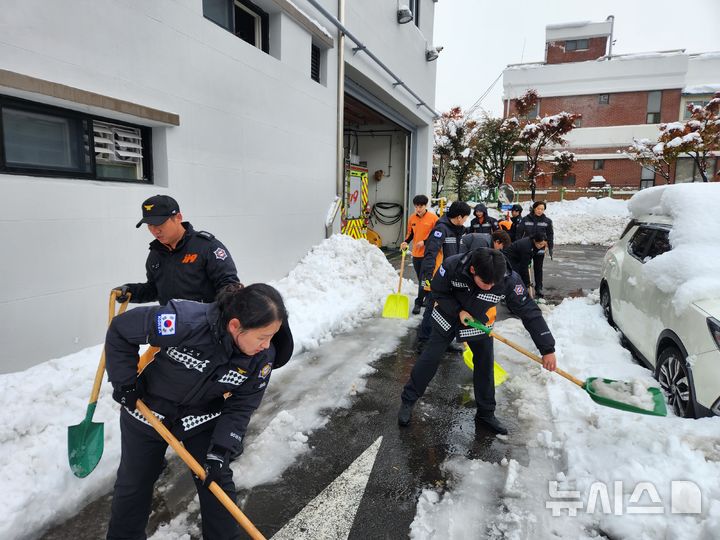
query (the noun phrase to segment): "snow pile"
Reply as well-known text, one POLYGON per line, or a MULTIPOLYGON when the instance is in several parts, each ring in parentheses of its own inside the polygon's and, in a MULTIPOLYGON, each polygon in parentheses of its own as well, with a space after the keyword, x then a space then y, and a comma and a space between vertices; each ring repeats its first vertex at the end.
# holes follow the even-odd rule
MULTIPOLYGON (((629 219, 627 208, 627 201, 609 198, 593 198, 583 197, 576 200, 571 200, 547 203, 546 214, 553 221, 554 239, 555 244, 589 244, 610 245, 618 239, 629 219)), ((523 216, 531 211, 531 203, 524 203, 523 216)))
POLYGON ((718 276, 718 262, 720 258, 720 211, 720 183, 688 183, 654 187, 640 192, 633 196, 629 203, 629 209, 635 219, 650 213, 672 217, 673 224, 669 238, 673 249, 650 260, 643 267, 643 275, 650 280, 662 291, 673 295, 672 303, 678 314, 693 301, 705 298, 720 297, 720 280, 718 276), (699 224, 697 217, 699 213, 704 217, 699 224))
MULTIPOLYGON (((288 365, 274 374, 265 399, 250 425, 262 427, 268 433, 252 434, 240 462, 264 473, 261 477, 243 479, 243 487, 278 476, 300 452, 307 450, 307 432, 327 422, 327 408, 345 405, 350 395, 362 388, 369 364, 381 354, 393 350, 409 324, 417 324, 417 317, 407 320, 382 320, 382 330, 375 327, 358 348, 352 349, 347 345, 324 354, 297 353, 331 338, 332 334, 356 327, 380 311, 388 294, 397 290, 398 276, 379 249, 366 242, 337 235, 316 246, 285 279, 273 284, 282 292, 288 308, 296 345, 296 356, 288 365), (347 353, 352 355, 352 362, 347 361, 347 353)), ((52 360, 17 373, 0 375, 0 454, 5 457, 0 476, 0 538, 24 539, 37 537, 40 531, 73 515, 89 502, 111 490, 120 456, 119 407, 111 398, 111 386, 104 380, 93 421, 104 424, 104 453, 96 469, 86 478, 78 479, 70 471, 67 454, 67 427, 83 421, 102 346, 98 345, 68 356, 52 360)), ((154 538, 181 538, 188 527, 182 515, 176 517, 177 527, 164 528, 154 538)), ((404 292, 412 294, 413 288, 408 281, 403 287, 404 292)))
MULTIPOLYGON (((283 295, 290 315, 290 323, 295 340, 296 352, 315 346, 336 334, 357 326, 360 320, 370 317, 381 310, 388 295, 397 291, 398 275, 380 249, 364 240, 355 240, 346 235, 333 236, 314 247, 286 277, 273 284, 283 295)), ((409 280, 403 283, 404 294, 416 292, 416 287, 409 280)))

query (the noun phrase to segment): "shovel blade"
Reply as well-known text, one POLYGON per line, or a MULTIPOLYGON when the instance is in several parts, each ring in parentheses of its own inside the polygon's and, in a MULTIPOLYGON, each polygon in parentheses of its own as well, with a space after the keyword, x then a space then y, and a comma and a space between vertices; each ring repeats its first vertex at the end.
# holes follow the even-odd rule
POLYGON ((88 406, 88 414, 85 420, 79 424, 68 427, 68 457, 70 466, 73 473, 79 478, 83 478, 89 475, 94 469, 101 459, 104 447, 104 424, 91 421, 92 413, 95 407, 95 403, 88 406))
POLYGON ((396 293, 394 294, 390 294, 387 299, 382 313, 382 317, 387 318, 396 318, 409 319, 409 297, 403 294, 396 293))
MULTIPOLYGON (((494 385, 495 387, 499 386, 508 379, 509 375, 497 362, 494 362, 494 385)), ((463 359, 468 368, 472 370, 474 369, 474 366, 472 350, 467 346, 463 354, 463 359)))
POLYGON ((667 410, 664 397, 660 389, 655 387, 645 388, 647 395, 642 389, 639 394, 637 390, 631 383, 594 377, 590 377, 585 381, 584 388, 593 401, 601 405, 625 411, 656 416, 667 416, 667 410))

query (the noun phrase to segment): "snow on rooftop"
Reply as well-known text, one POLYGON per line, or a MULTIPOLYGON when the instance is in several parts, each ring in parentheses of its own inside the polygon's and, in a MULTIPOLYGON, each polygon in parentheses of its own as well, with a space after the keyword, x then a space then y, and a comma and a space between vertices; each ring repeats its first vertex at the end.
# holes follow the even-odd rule
POLYGON ((682 90, 682 94, 713 94, 720 91, 720 82, 716 83, 701 85, 696 85, 684 87, 682 90))
POLYGON ((552 29, 573 28, 580 27, 592 24, 592 21, 587 20, 583 21, 577 21, 573 22, 563 23, 552 24, 546 25, 546 29, 552 29))

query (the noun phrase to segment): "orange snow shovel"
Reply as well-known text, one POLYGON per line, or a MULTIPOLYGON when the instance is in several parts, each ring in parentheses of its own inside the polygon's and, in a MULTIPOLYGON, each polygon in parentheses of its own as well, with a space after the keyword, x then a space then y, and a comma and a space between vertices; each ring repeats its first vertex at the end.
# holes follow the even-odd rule
MULTIPOLYGON (((203 468, 185 448, 180 441, 176 439, 168 429, 159 421, 148 407, 139 398, 136 403, 136 407, 161 436, 177 453, 196 476, 202 480, 205 480, 205 473, 203 468)), ((253 540, 265 540, 265 537, 245 515, 235 503, 216 482, 211 482, 208 488, 233 517, 243 528, 253 540)))
MULTIPOLYGON (((103 453, 104 441, 104 427, 103 423, 92 422, 105 369, 105 352, 103 348, 86 412, 86 417, 80 424, 68 426, 68 459, 72 471, 78 478, 83 478, 90 474, 97 465, 103 453)), ((108 326, 116 315, 115 310, 116 299, 118 294, 117 289, 110 292, 108 326)), ((127 299, 120 306, 117 315, 125 312, 131 295, 127 293, 127 299)))
POLYGON ((382 317, 387 318, 398 318, 409 319, 409 299, 407 295, 401 294, 403 275, 405 264, 405 258, 407 250, 402 250, 402 254, 400 268, 400 275, 398 288, 398 292, 391 294, 387 297, 385 305, 382 313, 382 317))

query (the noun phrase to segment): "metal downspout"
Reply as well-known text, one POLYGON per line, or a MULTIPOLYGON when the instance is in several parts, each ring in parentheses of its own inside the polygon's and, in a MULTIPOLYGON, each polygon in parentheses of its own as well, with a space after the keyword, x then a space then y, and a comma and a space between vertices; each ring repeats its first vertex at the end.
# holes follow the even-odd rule
MULTIPOLYGON (((337 140, 337 170, 336 195, 342 198, 344 189, 345 166, 344 143, 344 97, 345 87, 344 83, 345 73, 344 49, 345 45, 345 35, 342 30, 338 28, 338 38, 337 91, 337 132, 336 136, 337 140)), ((345 12, 345 0, 338 0, 338 21, 344 26, 345 12)))

